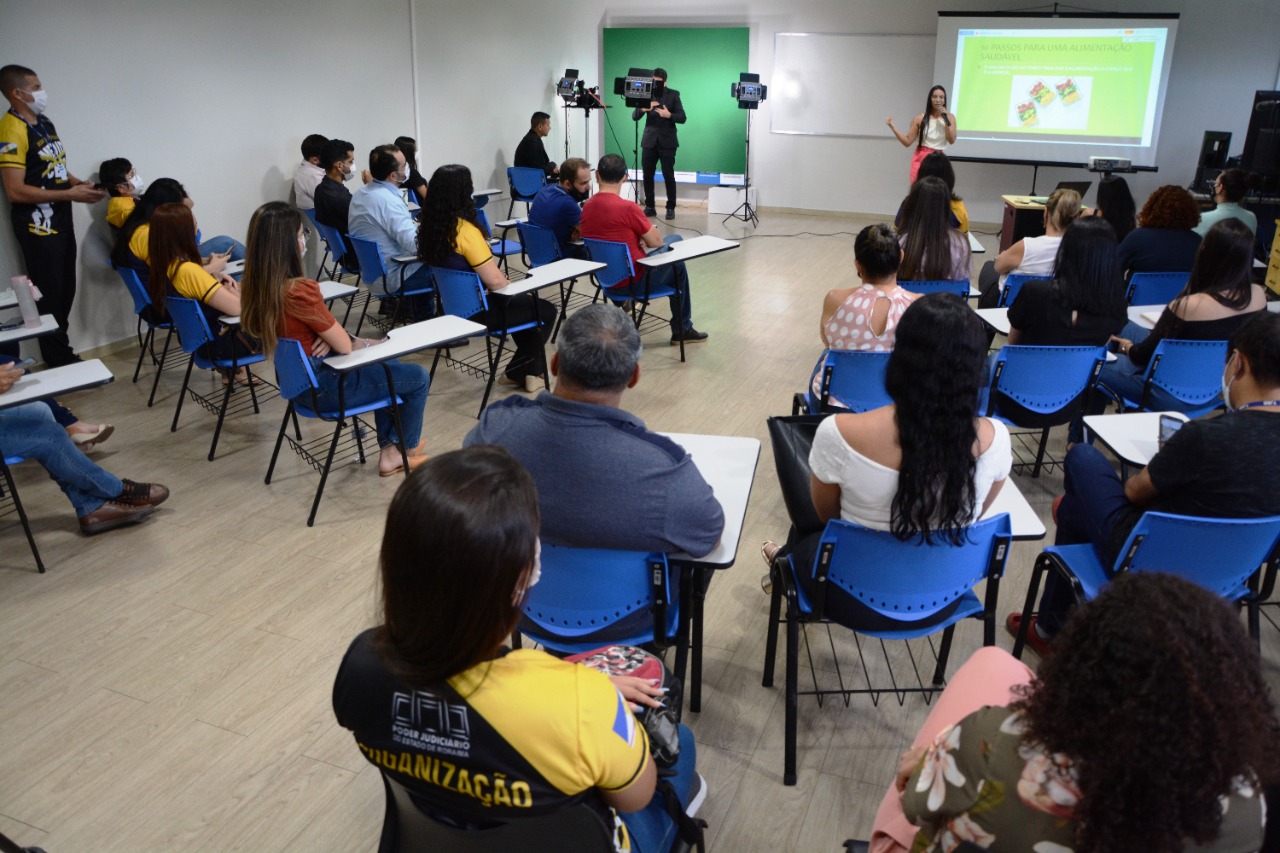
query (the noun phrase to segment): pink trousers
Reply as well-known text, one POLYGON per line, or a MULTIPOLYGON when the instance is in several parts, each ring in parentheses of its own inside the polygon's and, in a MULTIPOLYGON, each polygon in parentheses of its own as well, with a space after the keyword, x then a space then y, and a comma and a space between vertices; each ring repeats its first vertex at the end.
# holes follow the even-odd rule
MULTIPOLYGON (((1001 706, 1009 704, 1016 699, 1012 691, 1015 686, 1028 683, 1034 678, 1034 672, 1003 649, 983 646, 960 667, 936 701, 928 717, 913 742, 912 747, 931 744, 941 730, 985 706, 1001 706)), ((907 820, 901 807, 901 794, 891 782, 882 800, 874 821, 870 845, 870 853, 899 853, 910 849, 918 828, 907 820)))

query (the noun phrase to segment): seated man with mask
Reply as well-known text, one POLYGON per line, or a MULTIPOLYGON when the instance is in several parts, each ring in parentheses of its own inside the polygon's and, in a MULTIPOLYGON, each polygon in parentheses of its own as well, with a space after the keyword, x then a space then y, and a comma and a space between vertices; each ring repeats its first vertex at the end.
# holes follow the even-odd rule
MULTIPOLYGON (((1280 515, 1280 394, 1280 314, 1262 311, 1243 324, 1232 337, 1223 377, 1223 399, 1228 412, 1224 416, 1186 423, 1169 439, 1143 470, 1122 483, 1102 453, 1086 443, 1074 445, 1065 459, 1065 494, 1054 507, 1057 545, 1092 543, 1104 566, 1110 567, 1135 524, 1146 510, 1201 517, 1244 518, 1280 515)), ((1028 630, 1027 643, 1043 657, 1052 651, 1050 640, 1060 629, 1074 600, 1069 586, 1054 573, 1048 573, 1038 612, 1028 630)), ((1022 614, 1013 613, 1006 625, 1016 635, 1022 614)))
MULTIPOLYGON (((348 231, 348 217, 352 196, 345 183, 359 176, 354 164, 353 144, 344 140, 332 139, 324 146, 321 158, 321 167, 325 169, 325 176, 315 188, 314 196, 315 204, 314 212, 317 223, 336 229, 344 235, 344 246, 338 259, 348 269, 359 272, 359 262, 347 237, 348 231)), ((330 247, 331 251, 338 247, 330 247)))
POLYGON ((585 159, 575 157, 565 160, 559 170, 559 182, 547 185, 538 192, 529 209, 528 219, 530 223, 546 228, 555 233, 563 257, 585 257, 582 247, 572 243, 579 239, 579 224, 581 217, 581 204, 588 198, 591 184, 591 168, 585 159))
MULTIPOLYGON (((417 256, 417 223, 413 218, 402 195, 401 186, 409 180, 410 169, 403 154, 396 145, 386 144, 374 148, 369 154, 369 170, 372 179, 353 194, 348 212, 348 234, 352 237, 372 241, 378 245, 387 274, 385 280, 365 280, 371 290, 381 293, 401 291, 401 277, 403 272, 403 290, 411 290, 430 285, 429 272, 425 265, 416 261, 402 263, 393 259, 397 256, 417 256)), ((427 297, 410 297, 406 313, 411 320, 424 319, 429 315, 431 300, 427 297)))

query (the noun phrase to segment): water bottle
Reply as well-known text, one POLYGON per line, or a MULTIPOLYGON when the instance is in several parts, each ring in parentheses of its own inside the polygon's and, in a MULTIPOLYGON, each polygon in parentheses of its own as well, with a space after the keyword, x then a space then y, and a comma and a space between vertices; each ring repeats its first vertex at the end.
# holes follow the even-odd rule
POLYGON ((16 276, 11 279, 12 286, 24 324, 28 328, 38 328, 41 324, 39 311, 35 303, 38 297, 34 285, 26 276, 16 276))

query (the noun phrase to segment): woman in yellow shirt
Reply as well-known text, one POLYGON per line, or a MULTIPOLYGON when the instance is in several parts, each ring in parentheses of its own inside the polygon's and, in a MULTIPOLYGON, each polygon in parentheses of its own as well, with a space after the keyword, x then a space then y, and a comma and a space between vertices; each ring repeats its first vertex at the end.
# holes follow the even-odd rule
MULTIPOLYGON (((160 204, 151 215, 148 239, 149 271, 148 287, 154 306, 165 306, 168 298, 174 295, 199 301, 215 339, 200 354, 206 358, 215 359, 241 358, 261 351, 258 343, 234 328, 228 327, 218 321, 222 315, 239 316, 241 310, 238 283, 225 273, 211 274, 203 268, 195 238, 195 221, 190 209, 183 203, 160 204)), ((245 368, 240 368, 235 375, 238 382, 246 378, 245 368)))

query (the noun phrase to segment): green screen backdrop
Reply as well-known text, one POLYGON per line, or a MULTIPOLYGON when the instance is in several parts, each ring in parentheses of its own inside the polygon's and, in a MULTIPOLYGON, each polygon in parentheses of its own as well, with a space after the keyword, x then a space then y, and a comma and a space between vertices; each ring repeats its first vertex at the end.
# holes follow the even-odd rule
POLYGON ((605 28, 603 32, 604 79, 599 82, 609 108, 606 115, 614 130, 604 127, 604 152, 621 154, 631 167, 635 125, 639 124, 643 134, 643 121, 634 123, 620 96, 612 95, 614 78, 625 77, 631 67, 647 68, 662 67, 669 73, 668 85, 679 91, 688 120, 678 128, 679 146, 676 162, 676 170, 738 174, 745 172, 745 113, 730 95, 730 85, 738 81, 740 72, 748 71, 749 29, 744 28, 605 28))

